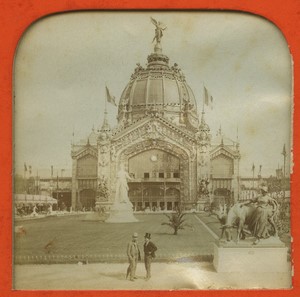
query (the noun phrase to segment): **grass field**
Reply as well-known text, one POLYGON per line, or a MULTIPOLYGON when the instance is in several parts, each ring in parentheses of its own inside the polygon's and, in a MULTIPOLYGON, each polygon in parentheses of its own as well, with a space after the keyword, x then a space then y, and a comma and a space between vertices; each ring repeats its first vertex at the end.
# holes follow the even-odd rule
MULTIPOLYGON (((133 232, 138 232, 140 248, 142 253, 143 236, 146 232, 151 233, 153 242, 157 245, 158 248, 156 261, 187 261, 190 259, 209 258, 212 254, 212 243, 215 239, 197 219, 195 214, 186 214, 186 220, 194 227, 184 230, 180 230, 178 235, 172 235, 173 231, 170 227, 160 225, 168 219, 162 214, 145 214, 136 216, 139 222, 135 223, 111 224, 95 221, 84 221, 84 215, 79 215, 56 217, 47 217, 42 219, 21 221, 17 222, 15 226, 22 225, 26 230, 26 235, 15 237, 14 246, 15 263, 69 263, 86 260, 90 262, 118 262, 127 261, 126 248, 133 232)), ((217 227, 215 227, 216 232, 219 232, 217 227)))

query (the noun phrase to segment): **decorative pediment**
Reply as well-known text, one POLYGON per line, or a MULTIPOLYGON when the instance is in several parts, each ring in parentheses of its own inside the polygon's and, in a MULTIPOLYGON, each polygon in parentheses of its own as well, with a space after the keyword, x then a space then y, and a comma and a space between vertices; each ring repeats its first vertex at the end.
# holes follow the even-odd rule
POLYGON ((127 128, 120 133, 116 134, 112 139, 112 144, 118 147, 123 147, 135 142, 139 142, 142 140, 158 141, 169 140, 180 145, 190 149, 195 145, 195 138, 193 134, 183 130, 177 127, 171 123, 164 119, 159 117, 148 117, 143 120, 138 122, 127 128))
POLYGON ((75 159, 79 159, 84 157, 88 155, 90 155, 96 158, 98 157, 97 148, 95 148, 92 146, 86 146, 81 149, 81 150, 74 152, 72 152, 72 158, 75 159))
POLYGON ((226 146, 223 146, 221 145, 215 148, 210 152, 211 158, 212 159, 213 159, 221 155, 225 155, 224 156, 229 158, 232 159, 240 158, 240 154, 237 152, 232 150, 226 146))

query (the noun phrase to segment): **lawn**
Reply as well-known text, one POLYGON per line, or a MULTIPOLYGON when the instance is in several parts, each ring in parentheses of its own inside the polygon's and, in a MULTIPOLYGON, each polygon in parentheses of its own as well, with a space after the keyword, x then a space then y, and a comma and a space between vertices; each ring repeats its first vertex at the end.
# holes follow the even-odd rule
POLYGON ((70 263, 87 260, 90 262, 120 262, 127 261, 126 250, 127 244, 131 239, 132 232, 138 232, 139 236, 139 245, 142 253, 143 236, 146 232, 151 233, 153 242, 157 245, 158 248, 156 261, 186 261, 189 259, 210 259, 213 252, 211 243, 215 241, 212 236, 196 218, 194 214, 186 214, 186 221, 194 227, 179 231, 178 235, 172 235, 173 231, 170 227, 160 225, 168 219, 162 214, 142 214, 135 217, 140 221, 136 223, 116 224, 111 224, 95 221, 85 221, 83 215, 77 215, 57 217, 47 217, 41 219, 18 221, 15 226, 22 225, 26 230, 26 235, 15 237, 14 245, 15 263, 70 263))

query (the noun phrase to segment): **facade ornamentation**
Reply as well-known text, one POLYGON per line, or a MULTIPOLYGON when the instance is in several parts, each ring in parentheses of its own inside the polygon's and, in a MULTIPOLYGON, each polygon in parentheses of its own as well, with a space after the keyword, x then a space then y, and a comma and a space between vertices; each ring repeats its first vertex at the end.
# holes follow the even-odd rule
POLYGON ((204 120, 204 110, 199 117, 197 109, 197 101, 182 71, 177 63, 169 67, 169 57, 162 53, 161 39, 163 30, 159 22, 152 20, 156 27, 154 52, 148 56, 146 66, 137 63, 121 96, 117 112, 118 125, 111 129, 106 116, 106 110, 102 126, 99 130, 95 141, 88 141, 89 145, 73 144, 72 149, 73 170, 72 181, 72 205, 75 209, 78 204, 83 205, 89 201, 93 194, 95 199, 101 195, 102 202, 111 204, 115 201, 116 192, 115 187, 117 175, 117 170, 122 162, 131 179, 128 183, 129 189, 129 198, 136 210, 148 208, 172 209, 181 204, 190 210, 196 203, 199 210, 210 199, 214 192, 223 187, 234 189, 229 193, 236 199, 238 192, 238 173, 240 155, 238 142, 230 146, 225 138, 222 143, 216 144, 212 138, 209 125, 204 120), (96 182, 98 186, 96 191, 92 192, 92 184, 96 182), (93 158, 84 159, 87 154, 93 158))
POLYGON ((107 180, 107 176, 106 178, 103 174, 99 179, 97 191, 97 201, 100 202, 104 201, 108 201, 110 192, 108 187, 107 180))

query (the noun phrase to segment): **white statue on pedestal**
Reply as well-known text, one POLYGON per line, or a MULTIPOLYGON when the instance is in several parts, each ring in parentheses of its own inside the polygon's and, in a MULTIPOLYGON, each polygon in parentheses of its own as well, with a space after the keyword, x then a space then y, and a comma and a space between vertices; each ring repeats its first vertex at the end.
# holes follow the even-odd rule
POLYGON ((129 189, 128 185, 127 180, 131 180, 131 178, 127 172, 126 171, 123 164, 121 164, 120 167, 120 169, 117 174, 116 191, 116 203, 124 203, 132 205, 128 197, 128 189, 129 189))
POLYGON ((121 164, 118 172, 117 173, 116 188, 116 192, 114 204, 110 207, 110 215, 106 222, 109 223, 118 223, 135 222, 139 221, 134 217, 133 210, 133 205, 130 201, 128 195, 128 191, 129 189, 127 181, 132 179, 131 178, 125 169, 124 164, 121 164))

